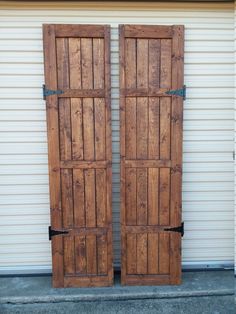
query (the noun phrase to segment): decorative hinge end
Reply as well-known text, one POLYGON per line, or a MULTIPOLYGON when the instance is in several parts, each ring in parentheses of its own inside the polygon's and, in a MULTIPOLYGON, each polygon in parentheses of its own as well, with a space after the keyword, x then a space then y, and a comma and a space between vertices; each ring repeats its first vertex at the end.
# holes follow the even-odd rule
POLYGON ((170 90, 165 93, 168 95, 172 95, 176 96, 183 97, 183 100, 187 99, 186 98, 186 85, 184 85, 182 89, 170 90))
POLYGON ((184 222, 182 222, 180 226, 176 227, 169 228, 165 228, 164 231, 168 231, 181 233, 182 238, 184 235, 184 222))
POLYGON ((70 231, 57 230, 53 230, 50 225, 48 229, 49 235, 49 240, 51 240, 53 236, 64 234, 68 234, 69 232, 70 231))
POLYGON ((55 95, 62 94, 65 92, 61 90, 51 90, 46 88, 45 84, 43 84, 43 99, 46 100, 46 97, 51 95, 55 95))

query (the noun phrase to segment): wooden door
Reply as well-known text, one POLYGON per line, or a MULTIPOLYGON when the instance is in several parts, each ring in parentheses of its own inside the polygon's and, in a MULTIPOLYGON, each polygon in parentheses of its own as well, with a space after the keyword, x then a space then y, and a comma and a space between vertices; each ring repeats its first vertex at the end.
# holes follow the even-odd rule
POLYGON ((183 66, 184 32, 183 26, 162 26, 120 25, 120 111, 121 188, 121 208, 122 284, 136 285, 141 284, 179 284, 181 280, 181 234, 167 229, 181 225, 181 191, 183 98, 182 96, 172 95, 182 91, 174 91, 183 88, 183 66))
POLYGON ((51 227, 57 235, 52 236, 52 249, 53 287, 102 286, 112 285, 113 280, 112 257, 111 185, 111 134, 110 101, 110 27, 101 25, 43 25, 43 32, 45 71, 45 76, 46 94, 50 187, 51 227))

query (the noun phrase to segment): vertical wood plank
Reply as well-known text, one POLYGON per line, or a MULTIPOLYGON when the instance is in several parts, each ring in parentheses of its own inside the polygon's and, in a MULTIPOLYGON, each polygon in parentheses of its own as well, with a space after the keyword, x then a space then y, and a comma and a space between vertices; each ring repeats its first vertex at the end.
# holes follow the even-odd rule
POLYGON ((91 98, 84 98, 83 101, 83 126, 84 146, 84 160, 90 161, 94 160, 94 112, 93 99, 91 98))
POLYGON ((73 274, 74 274, 75 270, 75 265, 74 260, 75 262, 74 251, 74 237, 67 236, 63 238, 64 246, 64 270, 66 275, 73 274))
POLYGON ((106 170, 102 169, 96 169, 96 213, 97 225, 98 227, 102 227, 106 226, 107 222, 107 211, 106 196, 107 192, 106 179, 106 170))
POLYGON ((82 76, 82 88, 85 89, 89 89, 93 88, 93 67, 92 50, 93 52, 92 45, 92 39, 90 38, 81 38, 81 50, 82 76))
POLYGON ((136 136, 137 138, 136 115, 136 98, 128 98, 126 99, 125 112, 125 123, 126 127, 125 138, 125 148, 126 158, 129 159, 136 159, 136 150, 137 150, 136 146, 137 140, 136 136))
POLYGON ((137 272, 137 249, 136 234, 127 234, 126 239, 127 243, 126 244, 127 250, 126 248, 127 260, 127 274, 136 274, 137 272))
POLYGON ((149 100, 149 113, 148 122, 149 120, 148 127, 148 158, 151 159, 159 159, 159 133, 160 125, 159 104, 159 98, 150 97, 149 100))
POLYGON ((68 39, 66 38, 57 38, 56 41, 56 48, 57 58, 56 56, 57 64, 57 74, 58 88, 61 89, 69 88, 70 81, 69 78, 69 54, 68 39))
POLYGON ((98 270, 97 270, 99 275, 103 275, 107 274, 108 267, 107 262, 108 255, 107 254, 107 239, 106 235, 101 235, 97 236, 97 261, 98 265, 97 266, 98 270))
MULTIPOLYGON (((58 104, 56 95, 52 95, 51 97, 46 99, 47 126, 48 138, 48 150, 50 190, 50 201, 51 223, 52 227, 60 229, 62 225, 61 190, 60 171, 60 166, 59 168, 60 160, 59 137, 59 122, 58 104)), ((57 76, 56 53, 55 26, 53 25, 43 25, 43 35, 44 61, 45 83, 47 87, 54 90, 57 89, 57 76)), ((53 287, 62 287, 64 284, 64 277, 63 241, 62 237, 54 237, 52 240, 52 264, 53 276, 52 274, 53 287)))
POLYGON ((87 274, 91 274, 96 275, 97 273, 97 248, 96 239, 96 235, 87 235, 86 238, 86 244, 87 270, 87 274))
POLYGON ((83 160, 83 119, 82 100, 79 98, 72 98, 71 101, 71 123, 72 151, 72 159, 75 160, 83 160))
POLYGON ((139 97, 138 99, 137 97, 137 159, 147 159, 148 151, 148 99, 143 97, 139 97))
POLYGON ((169 234, 167 233, 160 233, 159 236, 159 273, 162 274, 169 274, 170 272, 170 241, 169 234))
POLYGON ((85 236, 76 236, 75 239, 75 269, 76 273, 82 274, 85 275, 87 271, 86 258, 86 240, 85 236))
POLYGON ((149 88, 159 88, 160 86, 160 40, 158 39, 149 39, 149 88))
POLYGON ((141 234, 137 234, 137 274, 147 274, 147 238, 147 234, 145 233, 141 234))
POLYGON ((105 160, 105 156, 106 138, 105 134, 106 130, 106 121, 105 106, 105 102, 103 98, 95 98, 94 101, 94 109, 95 137, 95 160, 105 160))
POLYGON ((147 192, 148 194, 147 187, 147 169, 145 168, 137 168, 137 225, 147 225, 147 192))
POLYGON ((148 171, 148 224, 151 225, 158 225, 159 221, 159 169, 157 168, 149 168, 148 171))
POLYGON ((74 205, 74 226, 77 227, 85 227, 85 213, 84 194, 84 183, 85 185, 84 178, 84 173, 83 169, 74 169, 73 172, 73 185, 74 205))
POLYGON ((61 195, 62 200, 63 216, 63 226, 64 228, 68 228, 72 227, 74 222, 73 211, 73 191, 72 174, 72 170, 70 169, 61 169, 61 184, 62 188, 61 195))
MULTIPOLYGON (((178 97, 172 97, 172 108, 171 115, 172 113, 171 128, 171 157, 173 168, 179 169, 176 171, 171 171, 171 199, 170 203, 171 211, 170 216, 171 224, 175 226, 180 225, 181 221, 182 195, 182 154, 183 122, 183 100, 178 97)), ((172 56, 172 88, 175 89, 182 88, 184 81, 184 26, 173 26, 172 56)), ((173 284, 181 284, 181 235, 171 235, 171 253, 170 260, 171 282, 173 284)))
POLYGON ((59 101, 59 114, 60 134, 60 154, 61 160, 71 160, 71 121, 70 117, 71 113, 70 106, 70 100, 66 98, 61 98, 59 101))
POLYGON ((159 270, 159 238, 158 233, 149 233, 148 236, 148 274, 158 274, 159 270))
POLYGON ((70 84, 70 88, 73 89, 81 89, 81 51, 80 38, 69 38, 69 66, 70 84))
POLYGON ((171 98, 169 97, 162 97, 160 100, 160 159, 170 159, 170 147, 171 127, 171 122, 170 124, 171 118, 171 103, 170 105, 171 98))
POLYGON ((159 224, 162 225, 169 225, 170 223, 170 169, 168 168, 161 168, 160 171, 160 196, 159 220, 159 224))
POLYGON ((126 170, 125 183, 126 181, 125 192, 125 196, 126 204, 125 202, 126 208, 125 206, 126 214, 126 224, 129 225, 136 225, 136 195, 137 191, 136 188, 137 184, 136 169, 132 168, 127 168, 126 170))
MULTIPOLYGON (((119 103, 120 123, 120 184, 121 182, 120 191, 121 203, 120 207, 121 233, 121 284, 126 284, 127 266, 128 268, 127 261, 128 257, 127 256, 127 252, 126 248, 128 247, 126 234, 125 230, 126 220, 126 209, 127 211, 126 202, 126 171, 125 166, 126 144, 126 113, 125 109, 126 107, 124 94, 120 93, 119 103)), ((126 52, 125 49, 126 46, 124 34, 124 25, 119 25, 119 82, 120 90, 125 88, 126 80, 126 62, 129 63, 125 59, 126 52)))
POLYGON ((85 189, 85 202, 86 222, 86 227, 96 227, 96 220, 95 201, 95 170, 93 169, 87 169, 84 171, 85 189))
MULTIPOLYGON (((181 223, 181 209, 182 195, 181 191, 182 173, 182 149, 183 127, 183 100, 179 97, 173 97, 172 101, 171 112, 172 119, 171 120, 171 158, 174 169, 175 165, 180 170, 176 171, 172 171, 171 180, 171 224, 176 225, 181 223)), ((172 63, 173 63, 172 70, 172 88, 175 89, 182 88, 184 79, 183 68, 184 44, 184 26, 173 26, 173 34, 174 32, 172 47, 173 52, 172 63)))
POLYGON ((148 86, 148 71, 149 67, 148 63, 148 55, 149 57, 148 50, 148 40, 146 39, 137 39, 137 88, 147 88, 148 86))
POLYGON ((172 69, 171 71, 172 64, 171 66, 172 43, 171 39, 161 39, 161 48, 160 73, 160 88, 171 88, 171 75, 172 69))
MULTIPOLYGON (((71 160, 71 131, 70 108, 70 99, 66 98, 59 100, 59 110, 60 132, 60 152, 62 160, 71 160)), ((69 88, 70 81, 69 78, 69 57, 68 38, 56 38, 57 58, 57 74, 58 88, 60 89, 69 88)))
POLYGON ((136 65, 137 60, 136 49, 136 39, 127 38, 126 40, 125 38, 125 69, 125 84, 126 88, 135 88, 136 86, 136 70, 137 72, 136 65))
POLYGON ((104 81, 105 77, 104 66, 104 39, 98 38, 94 38, 93 41, 93 68, 94 88, 96 89, 100 89, 104 88, 104 81))

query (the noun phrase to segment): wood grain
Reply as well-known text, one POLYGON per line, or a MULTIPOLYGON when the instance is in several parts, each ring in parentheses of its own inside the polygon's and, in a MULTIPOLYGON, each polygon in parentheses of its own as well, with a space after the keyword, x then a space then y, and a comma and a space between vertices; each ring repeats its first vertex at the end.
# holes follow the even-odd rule
POLYGON ((94 101, 94 110, 95 138, 95 160, 105 160, 105 156, 106 138, 105 134, 106 130, 106 119, 105 106, 105 102, 103 98, 95 98, 94 101))
POLYGON ((84 236, 76 236, 75 239, 75 261, 76 273, 85 275, 87 271, 86 266, 86 237, 84 236))
POLYGON ((87 274, 92 275, 96 275, 97 273, 97 250, 96 235, 87 235, 86 238, 86 252, 87 270, 87 274))
POLYGON ((86 222, 85 211, 85 190, 84 173, 83 169, 74 169, 73 172, 73 186, 74 206, 74 223, 75 227, 85 227, 86 222))
POLYGON ((63 222, 63 228, 71 228, 74 224, 73 206, 74 206, 73 202, 73 198, 72 177, 72 170, 70 169, 62 169, 61 172, 61 187, 62 185, 61 199, 63 212, 62 216, 63 222))
POLYGON ((148 225, 158 225, 159 223, 159 169, 157 168, 149 168, 148 171, 148 225))
POLYGON ((149 42, 149 61, 148 66, 149 66, 148 70, 149 76, 149 87, 150 89, 159 88, 160 86, 160 40, 158 39, 150 39, 149 42))
POLYGON ((71 146, 72 152, 72 158, 70 159, 77 160, 83 160, 84 156, 83 137, 83 113, 82 100, 78 98, 72 98, 71 101, 71 133, 72 148, 71 146))
POLYGON ((137 118, 136 99, 134 98, 128 98, 126 99, 125 112, 126 133, 125 136, 126 136, 125 147, 125 152, 128 159, 136 159, 137 149, 137 118))
POLYGON ((172 34, 173 34, 172 28, 168 26, 150 25, 131 25, 128 24, 124 25, 124 36, 128 38, 154 38, 172 38, 172 34))
MULTIPOLYGON (((51 224, 52 228, 62 228, 62 223, 61 192, 60 165, 60 157, 59 128, 59 119, 58 104, 56 95, 52 95, 51 97, 46 99, 47 128, 48 148, 49 175, 50 183, 49 187, 50 189, 50 204, 51 224)), ((57 73, 56 54, 55 25, 43 25, 43 38, 44 60, 45 83, 47 87, 54 90, 57 89, 57 73)), ((64 269, 63 246, 63 241, 62 237, 56 237, 52 239, 52 267, 53 271, 52 280, 53 287, 60 287, 64 286, 64 269)))
POLYGON ((82 75, 81 66, 81 43, 80 38, 69 38, 69 67, 70 85, 70 89, 81 89, 82 86, 81 81, 81 73, 82 75))
POLYGON ((82 64, 82 88, 85 89, 93 88, 93 73, 92 46, 92 39, 90 38, 81 38, 81 44, 82 64))
POLYGON ((127 270, 127 274, 136 274, 137 272, 137 243, 136 234, 127 234, 127 270))
POLYGON ((105 54, 104 47, 104 39, 98 39, 94 38, 93 41, 93 72, 94 84, 93 84, 95 89, 103 89, 105 84, 105 74, 104 69, 105 71, 104 62, 104 52, 105 54))
POLYGON ((147 169, 143 168, 137 168, 137 198, 136 196, 137 202, 137 225, 147 225, 147 192, 148 194, 147 185, 147 169))
POLYGON ((99 227, 103 227, 107 225, 107 213, 106 196, 107 192, 106 185, 106 170, 104 169, 96 169, 96 217, 96 225, 99 227))
POLYGON ((126 179, 125 177, 126 186, 125 193, 126 193, 125 197, 126 201, 126 221, 127 225, 136 225, 137 218, 137 199, 136 195, 137 191, 137 173, 136 169, 128 169, 130 168, 126 169, 126 179))
POLYGON ((159 159, 159 137, 160 123, 159 125, 160 117, 159 98, 155 98, 151 97, 149 99, 148 123, 148 158, 151 159, 159 159))
POLYGON ((64 246, 64 267, 65 275, 70 275, 75 273, 75 265, 74 260, 75 262, 74 253, 75 255, 74 248, 74 237, 65 236, 63 240, 64 246))
POLYGON ((86 223, 86 227, 96 227, 96 212, 95 187, 96 182, 95 181, 95 170, 93 169, 86 169, 88 170, 84 170, 85 194, 85 203, 86 223))
POLYGON ((84 159, 87 161, 91 160, 91 161, 95 159, 95 155, 94 136, 94 110, 93 99, 91 98, 84 98, 83 101, 83 129, 84 149, 84 159))
MULTIPOLYGON (((171 138, 175 133, 175 140, 171 140, 171 158, 173 161, 173 165, 178 166, 181 170, 182 162, 182 153, 183 131, 183 103, 182 98, 174 97, 172 101, 172 109, 171 132, 171 138)), ((184 79, 184 26, 173 26, 172 56, 172 88, 175 89, 182 87, 184 79)), ((171 172, 171 188, 170 215, 171 225, 178 226, 181 222, 182 196, 182 171, 171 172)), ((171 283, 174 284, 181 284, 181 237, 179 234, 175 236, 173 235, 170 236, 171 241, 170 245, 171 249, 170 261, 171 283)))
POLYGON ((183 26, 121 25, 119 29, 120 65, 120 140, 121 162, 121 249, 122 258, 121 269, 121 284, 138 285, 180 284, 181 272, 181 256, 180 252, 181 238, 179 234, 167 230, 171 227, 179 226, 181 222, 181 175, 182 153, 182 123, 183 99, 178 96, 167 96, 166 91, 183 87, 183 26))
POLYGON ((48 138, 50 189, 51 225, 56 230, 64 230, 68 234, 52 237, 53 287, 59 287, 100 286, 111 285, 113 281, 112 248, 112 222, 111 203, 112 183, 111 160, 112 156, 111 147, 110 65, 110 27, 103 25, 44 25, 45 82, 48 89, 63 90, 63 94, 50 96, 46 98, 47 110, 48 138))
POLYGON ((147 98, 139 97, 141 98, 137 98, 137 159, 147 159, 148 153, 148 100, 147 98))

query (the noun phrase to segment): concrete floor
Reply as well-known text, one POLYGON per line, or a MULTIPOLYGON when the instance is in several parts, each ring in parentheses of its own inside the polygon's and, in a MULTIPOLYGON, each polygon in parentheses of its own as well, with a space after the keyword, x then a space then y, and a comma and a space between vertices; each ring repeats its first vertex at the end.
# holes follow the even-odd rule
POLYGON ((199 272, 183 272, 183 284, 179 286, 121 286, 119 282, 119 276, 115 276, 115 283, 113 287, 105 288, 78 288, 56 289, 51 288, 51 276, 27 277, 0 277, 0 314, 17 313, 61 313, 96 313, 110 314, 115 313, 133 313, 137 314, 146 313, 162 313, 167 314, 172 313, 205 314, 235 314, 236 310, 234 302, 234 277, 232 271, 203 271, 199 272))

